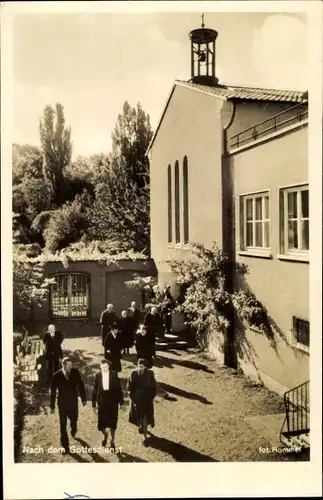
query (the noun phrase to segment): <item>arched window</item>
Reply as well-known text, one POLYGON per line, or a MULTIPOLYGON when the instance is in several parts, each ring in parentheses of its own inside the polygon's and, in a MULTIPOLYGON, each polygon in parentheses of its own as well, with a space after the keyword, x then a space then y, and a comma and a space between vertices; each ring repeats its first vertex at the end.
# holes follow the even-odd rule
POLYGON ((179 179, 179 164, 178 160, 176 160, 175 165, 175 243, 180 243, 180 198, 179 179))
POLYGON ((188 160, 186 156, 185 155, 183 162, 183 228, 184 244, 187 244, 189 241, 189 209, 188 186, 188 160))
POLYGON ((59 273, 50 277, 55 279, 55 283, 51 285, 50 292, 50 309, 51 317, 56 318, 85 318, 89 316, 89 299, 90 277, 88 274, 82 273, 59 273))
POLYGON ((167 181, 168 185, 168 243, 172 243, 173 239, 173 235, 172 214, 172 180, 171 165, 168 165, 168 177, 167 181))

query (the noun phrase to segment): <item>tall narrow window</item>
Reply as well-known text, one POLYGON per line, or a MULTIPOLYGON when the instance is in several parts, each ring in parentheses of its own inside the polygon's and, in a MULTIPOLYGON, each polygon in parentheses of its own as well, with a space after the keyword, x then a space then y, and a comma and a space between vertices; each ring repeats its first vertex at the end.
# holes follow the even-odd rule
POLYGON ((309 251, 309 192, 308 185, 304 185, 302 186, 283 189, 282 188, 281 193, 282 202, 280 207, 282 212, 281 217, 281 223, 283 226, 281 231, 281 235, 283 239, 282 246, 281 244, 282 250, 285 254, 308 253, 309 251))
POLYGON ((171 165, 168 165, 168 176, 167 180, 168 184, 168 243, 172 243, 173 239, 172 215, 172 180, 171 169, 171 165))
POLYGON ((186 156, 184 157, 183 166, 183 224, 184 240, 184 244, 187 244, 189 241, 189 209, 188 186, 188 161, 186 156))
POLYGON ((259 193, 241 196, 240 201, 240 219, 241 233, 240 235, 241 249, 248 251, 254 249, 270 249, 270 224, 269 201, 269 192, 262 192, 264 193, 259 193))
POLYGON ((180 199, 179 180, 179 164, 178 160, 176 160, 175 165, 175 243, 180 243, 180 199))

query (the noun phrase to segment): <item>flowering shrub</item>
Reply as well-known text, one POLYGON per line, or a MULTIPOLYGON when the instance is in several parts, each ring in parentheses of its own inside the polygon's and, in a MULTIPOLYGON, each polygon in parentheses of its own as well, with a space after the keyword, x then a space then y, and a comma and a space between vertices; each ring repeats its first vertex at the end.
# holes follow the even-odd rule
POLYGON ((252 292, 247 293, 243 290, 239 290, 234 294, 232 298, 234 307, 239 315, 246 323, 266 332, 268 328, 268 324, 267 311, 265 308, 252 292))
POLYGON ((229 273, 243 277, 248 271, 247 266, 237 263, 231 264, 215 242, 209 250, 199 243, 191 243, 192 258, 188 260, 170 260, 169 264, 171 268, 177 275, 177 282, 186 290, 185 295, 176 308, 176 312, 185 314, 186 323, 196 331, 199 344, 203 346, 205 335, 208 331, 226 333, 231 323, 232 313, 234 309, 243 321, 260 328, 266 321, 266 311, 252 293, 242 288, 238 290, 229 289, 227 277, 229 273))

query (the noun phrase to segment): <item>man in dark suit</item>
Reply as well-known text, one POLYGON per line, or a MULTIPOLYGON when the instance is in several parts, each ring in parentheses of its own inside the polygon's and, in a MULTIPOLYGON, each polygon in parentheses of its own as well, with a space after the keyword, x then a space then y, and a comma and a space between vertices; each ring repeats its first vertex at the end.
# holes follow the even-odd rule
POLYGON ((55 325, 49 325, 47 331, 44 335, 42 339, 45 347, 45 351, 44 353, 47 364, 47 383, 50 384, 52 377, 55 372, 59 370, 60 366, 60 362, 63 356, 62 350, 63 334, 59 331, 57 331, 55 325))
POLYGON ((72 363, 69 357, 65 357, 62 362, 62 369, 56 372, 53 377, 51 387, 50 409, 53 414, 55 410, 56 394, 58 390, 57 404, 59 413, 60 425, 60 434, 61 444, 63 448, 63 453, 68 453, 69 449, 69 440, 67 432, 67 420, 69 417, 71 428, 71 433, 72 437, 75 437, 77 431, 78 411, 78 396, 80 396, 84 407, 86 404, 86 397, 85 388, 78 369, 72 367, 72 363))
POLYGON ((116 314, 113 309, 113 304, 108 304, 106 308, 101 314, 100 320, 101 328, 102 344, 104 347, 105 339, 106 335, 111 332, 112 327, 116 326, 118 319, 116 314))
POLYGON ((137 307, 136 302, 133 301, 129 309, 129 316, 131 319, 132 323, 132 327, 134 334, 135 334, 139 326, 141 318, 141 312, 139 308, 137 307))

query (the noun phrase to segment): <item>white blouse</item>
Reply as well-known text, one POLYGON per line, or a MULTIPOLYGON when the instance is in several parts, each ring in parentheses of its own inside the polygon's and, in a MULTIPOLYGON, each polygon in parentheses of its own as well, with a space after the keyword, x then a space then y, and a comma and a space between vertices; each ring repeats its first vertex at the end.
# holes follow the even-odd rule
POLYGON ((103 390, 109 390, 110 374, 109 372, 102 372, 102 384, 103 390))

